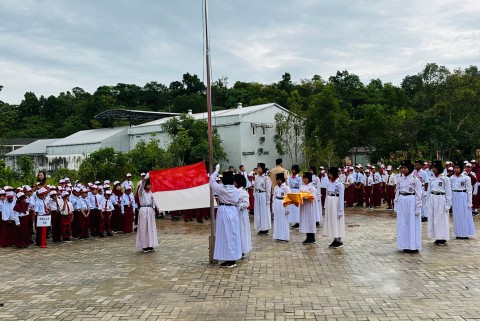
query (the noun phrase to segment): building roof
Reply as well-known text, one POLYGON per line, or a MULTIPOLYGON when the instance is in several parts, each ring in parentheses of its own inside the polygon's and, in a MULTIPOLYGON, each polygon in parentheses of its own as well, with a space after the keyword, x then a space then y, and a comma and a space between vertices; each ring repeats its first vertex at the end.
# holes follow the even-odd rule
POLYGON ((52 143, 47 146, 49 147, 63 146, 78 145, 99 143, 115 135, 120 133, 128 128, 126 125, 122 127, 106 128, 87 130, 80 131, 76 133, 52 143))
POLYGON ((37 140, 32 143, 22 147, 14 151, 7 153, 6 156, 14 156, 27 155, 46 154, 46 149, 47 145, 48 145, 55 142, 60 139, 56 138, 58 139, 43 139, 37 140))
MULTIPOLYGON (((287 112, 290 112, 283 107, 275 103, 269 103, 267 104, 257 105, 253 106, 237 108, 221 110, 212 112, 212 118, 218 118, 234 116, 245 115, 259 111, 268 108, 272 107, 276 107, 281 109, 287 112)), ((135 126, 136 127, 141 127, 159 125, 166 123, 166 122, 173 117, 164 118, 135 126)), ((195 119, 207 119, 209 113, 206 112, 202 113, 190 114, 195 119)))

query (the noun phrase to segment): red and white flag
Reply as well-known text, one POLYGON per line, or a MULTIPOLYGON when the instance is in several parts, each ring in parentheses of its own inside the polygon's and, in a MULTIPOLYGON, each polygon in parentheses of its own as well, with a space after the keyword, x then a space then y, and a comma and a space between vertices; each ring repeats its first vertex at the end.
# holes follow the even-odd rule
POLYGON ((210 191, 209 180, 204 162, 190 165, 163 170, 158 170, 149 172, 151 187, 156 205, 163 211, 172 211, 201 208, 206 208, 210 207, 210 191))

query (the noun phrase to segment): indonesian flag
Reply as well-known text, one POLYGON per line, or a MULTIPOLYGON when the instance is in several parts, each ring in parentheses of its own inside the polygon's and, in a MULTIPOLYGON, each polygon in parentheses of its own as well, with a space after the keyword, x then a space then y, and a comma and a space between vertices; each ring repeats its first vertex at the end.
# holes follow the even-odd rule
POLYGON ((152 193, 156 204, 161 211, 173 211, 190 209, 205 208, 210 207, 210 191, 209 180, 206 169, 205 163, 201 162, 196 164, 179 167, 163 170, 158 170, 149 172, 152 193))

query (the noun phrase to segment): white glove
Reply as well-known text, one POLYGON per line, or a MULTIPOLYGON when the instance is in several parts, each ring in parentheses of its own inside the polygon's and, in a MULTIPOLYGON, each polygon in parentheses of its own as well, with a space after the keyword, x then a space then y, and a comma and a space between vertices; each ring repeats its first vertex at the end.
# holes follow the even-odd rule
POLYGON ((215 168, 215 171, 219 172, 220 168, 220 164, 217 164, 215 168))
POLYGON ((419 211, 418 211, 414 214, 417 216, 418 216, 422 213, 419 211))
POLYGON ((468 208, 472 208, 473 206, 473 204, 469 204, 468 207, 468 208))
POLYGON ((448 212, 450 209, 450 205, 445 205, 445 210, 448 212))
POLYGON ((337 217, 340 218, 342 217, 344 213, 342 212, 338 212, 337 217))

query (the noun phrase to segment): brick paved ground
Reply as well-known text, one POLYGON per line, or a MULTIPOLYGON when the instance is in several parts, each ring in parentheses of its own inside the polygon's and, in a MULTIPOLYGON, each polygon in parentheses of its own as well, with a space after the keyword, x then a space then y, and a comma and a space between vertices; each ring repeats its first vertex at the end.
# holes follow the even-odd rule
MULTIPOLYGON (((208 246, 209 224, 174 222, 167 220, 158 221, 160 247, 155 253, 143 254, 134 248, 134 235, 125 235, 68 244, 50 245, 48 249, 29 248, 24 250, 0 249, 0 302, 5 304, 0 309, 0 320, 265 320, 453 320, 480 319, 480 251, 478 238, 466 241, 452 240, 447 247, 436 247, 426 237, 426 224, 424 223, 424 250, 416 255, 397 252, 395 245, 395 219, 393 214, 382 211, 349 210, 347 214, 347 238, 343 250, 328 250, 329 239, 318 238, 316 245, 302 246, 303 236, 294 231, 291 243, 276 243, 269 237, 253 236, 253 250, 251 256, 234 269, 223 269, 208 264, 208 246)), ((477 231, 480 223, 476 218, 477 231)))

